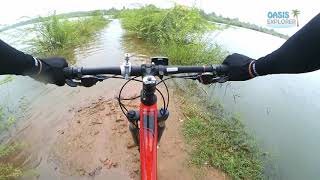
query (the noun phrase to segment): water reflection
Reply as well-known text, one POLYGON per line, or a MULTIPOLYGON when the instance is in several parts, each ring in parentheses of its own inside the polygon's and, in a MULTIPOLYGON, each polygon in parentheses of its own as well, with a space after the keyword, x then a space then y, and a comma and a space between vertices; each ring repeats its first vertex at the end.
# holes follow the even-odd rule
POLYGON ((157 47, 154 47, 154 45, 149 44, 145 42, 145 41, 141 39, 136 37, 134 34, 126 33, 122 35, 122 38, 121 43, 124 49, 128 52, 136 55, 137 56, 149 56, 149 57, 158 55, 157 54, 157 47))
MULTIPOLYGON (((279 179, 318 179, 319 175, 318 164, 320 160, 319 152, 320 148, 319 138, 320 136, 320 122, 318 117, 320 109, 319 100, 319 77, 320 71, 297 75, 276 75, 260 77, 246 82, 233 82, 218 88, 218 86, 209 90, 210 96, 220 100, 227 111, 240 113, 245 123, 254 133, 263 146, 265 150, 273 156, 277 163, 276 165, 279 172, 279 179)), ((275 50, 283 44, 285 40, 280 38, 250 30, 236 28, 232 28, 222 32, 215 38, 218 43, 222 44, 231 52, 242 53, 254 58, 258 58, 267 54, 275 50)))

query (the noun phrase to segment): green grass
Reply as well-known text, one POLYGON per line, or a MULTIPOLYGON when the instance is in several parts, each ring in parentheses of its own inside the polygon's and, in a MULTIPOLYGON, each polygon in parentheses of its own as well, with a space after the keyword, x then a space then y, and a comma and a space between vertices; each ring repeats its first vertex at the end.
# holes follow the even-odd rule
POLYGON ((38 56, 62 56, 73 63, 75 58, 74 50, 85 46, 96 37, 97 33, 106 26, 108 22, 101 13, 95 13, 97 14, 87 17, 79 18, 76 20, 71 20, 63 19, 59 16, 54 14, 48 17, 44 17, 41 21, 41 23, 36 23, 32 29, 38 36, 31 40, 30 44, 32 48, 30 51, 34 54, 38 56))
POLYGON ((14 156, 18 150, 22 149, 25 145, 20 143, 12 143, 10 144, 4 144, 6 145, 1 144, 0 147, 0 160, 1 158, 0 167, 0 180, 15 179, 23 177, 27 177, 31 178, 35 176, 36 175, 32 170, 20 167, 15 164, 5 162, 6 158, 14 156))
MULTIPOLYGON (((11 126, 15 124, 16 120, 15 116, 11 114, 8 110, 6 111, 4 107, 0 106, 0 133, 6 130, 8 130, 11 126)), ((1 156, 1 151, 0 154, 1 156)))
POLYGON ((162 43, 167 43, 173 41, 177 43, 184 43, 188 42, 190 43, 199 38, 199 35, 205 32, 210 29, 214 29, 216 27, 209 23, 200 15, 198 10, 194 8, 188 8, 184 6, 176 6, 170 9, 160 9, 154 6, 150 5, 139 9, 125 10, 121 12, 120 17, 122 20, 123 27, 127 30, 136 33, 138 37, 143 39, 157 44, 162 43))
POLYGON ((187 105, 182 107, 185 117, 183 127, 183 133, 187 143, 191 146, 191 162, 196 165, 201 166, 209 166, 218 168, 224 171, 233 179, 264 179, 264 167, 266 162, 266 158, 259 147, 256 143, 254 138, 250 134, 242 123, 239 117, 225 114, 221 105, 217 102, 209 102, 202 94, 194 98, 193 94, 199 94, 200 89, 193 85, 188 86, 187 91, 180 89, 181 103, 187 105))
POLYGON ((18 178, 22 176, 23 175, 23 171, 21 169, 17 168, 13 165, 12 164, 8 164, 2 163, 0 161, 0 180, 5 180, 9 179, 18 178))

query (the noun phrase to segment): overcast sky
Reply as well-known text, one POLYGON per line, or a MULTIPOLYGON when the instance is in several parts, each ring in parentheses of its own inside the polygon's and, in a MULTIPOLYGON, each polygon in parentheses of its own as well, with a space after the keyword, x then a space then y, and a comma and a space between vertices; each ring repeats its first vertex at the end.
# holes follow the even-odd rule
MULTIPOLYGON (((89 10, 100 9, 107 9, 113 7, 120 8, 134 3, 147 4, 153 3, 161 7, 169 7, 176 3, 191 6, 195 5, 200 8, 205 10, 206 12, 210 12, 214 11, 216 14, 220 14, 224 16, 233 18, 238 17, 240 20, 253 23, 262 26, 266 25, 268 11, 291 11, 293 9, 297 9, 301 11, 299 19, 301 26, 308 22, 313 17, 320 12, 320 0, 240 0, 158 0, 156 1, 146 0, 85 0, 13 0, 7 0, 0 8, 0 24, 11 24, 25 19, 22 16, 33 17, 40 15, 47 15, 55 10, 59 13, 65 12, 89 10)), ((287 34, 291 34, 298 30, 297 26, 292 28, 274 29, 287 34)))

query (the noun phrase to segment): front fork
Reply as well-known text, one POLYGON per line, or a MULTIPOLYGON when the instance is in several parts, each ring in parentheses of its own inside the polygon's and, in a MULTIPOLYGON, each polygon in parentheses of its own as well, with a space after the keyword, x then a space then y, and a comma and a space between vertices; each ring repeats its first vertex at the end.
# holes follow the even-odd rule
MULTIPOLYGON (((134 111, 132 110, 127 113, 128 121, 130 122, 129 127, 129 129, 130 131, 135 144, 138 146, 139 146, 139 126, 138 126, 140 118, 140 114, 139 111, 134 111)), ((158 145, 160 141, 160 140, 165 129, 165 121, 168 119, 169 115, 169 111, 162 108, 158 111, 157 123, 158 121, 158 145)))

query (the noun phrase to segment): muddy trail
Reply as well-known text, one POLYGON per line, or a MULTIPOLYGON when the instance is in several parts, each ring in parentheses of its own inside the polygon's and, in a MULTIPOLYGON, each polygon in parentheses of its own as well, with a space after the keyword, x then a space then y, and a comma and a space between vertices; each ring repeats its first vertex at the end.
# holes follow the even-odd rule
MULTIPOLYGON (((57 132, 59 134, 51 152, 50 160, 57 166, 53 168, 62 178, 69 179, 140 179, 139 170, 139 153, 137 148, 134 144, 128 127, 128 123, 121 111, 114 97, 102 97, 102 96, 83 106, 70 109, 69 112, 73 114, 67 125, 57 132)), ((188 162, 188 149, 180 133, 183 117, 178 104, 177 99, 173 99, 170 108, 171 115, 167 123, 167 127, 158 150, 158 179, 224 179, 220 172, 212 170, 209 171, 199 170, 190 166, 188 162)), ((126 93, 125 97, 135 97, 140 88, 139 84, 134 84, 129 87, 131 93, 126 93)), ((132 109, 138 109, 139 100, 134 100, 125 104, 132 109)))
MULTIPOLYGON (((113 91, 106 93, 106 90, 95 91, 94 96, 70 105, 65 109, 50 115, 59 119, 53 124, 47 124, 47 126, 40 123, 33 122, 25 128, 17 135, 16 140, 28 144, 28 147, 14 156, 10 161, 22 164, 30 168, 33 168, 37 175, 30 179, 41 179, 45 180, 52 179, 72 180, 111 179, 140 179, 140 164, 138 148, 135 146, 128 128, 129 123, 120 110, 116 97, 121 86, 124 81, 111 80, 101 83, 101 87, 108 87, 110 83, 113 85, 113 91)), ((174 93, 171 89, 171 101, 169 106, 170 116, 166 123, 166 128, 160 142, 158 152, 158 175, 159 179, 182 179, 186 180, 197 179, 227 179, 225 175, 217 170, 213 169, 199 169, 191 165, 190 166, 188 153, 190 148, 185 144, 181 130, 182 123, 184 118, 180 108, 179 99, 174 98, 174 93)), ((134 97, 138 95, 142 85, 138 83, 133 83, 128 85, 124 90, 123 97, 134 97)), ((139 103, 139 99, 125 103, 129 109, 138 109, 139 103)), ((49 115, 44 112, 46 117, 49 115)), ((163 103, 160 101, 159 106, 163 103)))

